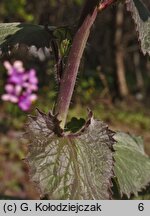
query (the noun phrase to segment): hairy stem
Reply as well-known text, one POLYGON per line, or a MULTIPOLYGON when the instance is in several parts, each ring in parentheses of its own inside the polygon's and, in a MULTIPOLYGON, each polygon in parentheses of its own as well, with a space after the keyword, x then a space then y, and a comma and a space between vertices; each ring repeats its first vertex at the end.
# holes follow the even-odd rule
POLYGON ((82 56, 89 36, 91 27, 95 20, 98 12, 98 6, 99 0, 95 0, 91 1, 92 0, 86 0, 86 2, 79 22, 79 26, 77 31, 74 37, 71 49, 69 54, 67 63, 60 83, 60 87, 57 100, 56 106, 55 113, 58 113, 58 117, 61 122, 61 127, 64 127, 65 125, 67 115, 71 99, 73 93, 77 75, 81 59, 82 56))

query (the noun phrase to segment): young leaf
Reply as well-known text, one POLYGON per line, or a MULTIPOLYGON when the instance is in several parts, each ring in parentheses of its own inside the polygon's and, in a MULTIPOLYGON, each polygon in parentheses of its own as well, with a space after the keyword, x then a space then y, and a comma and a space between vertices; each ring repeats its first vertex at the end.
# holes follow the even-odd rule
POLYGON ((133 194, 137 196, 137 193, 141 191, 144 187, 145 188, 150 181, 150 159, 145 153, 142 139, 140 137, 136 137, 123 132, 119 132, 115 134, 114 139, 118 142, 114 145, 114 149, 116 150, 114 158, 115 158, 115 169, 114 169, 116 177, 117 177, 117 181, 119 185, 121 195, 121 197, 124 193, 129 199, 132 193, 133 194))
POLYGON ((100 121, 96 120, 91 117, 79 133, 65 133, 60 129, 57 117, 50 114, 47 115, 39 111, 36 117, 30 117, 27 128, 27 135, 30 141, 29 153, 27 159, 30 169, 30 174, 32 181, 34 181, 38 187, 42 195, 47 195, 51 199, 109 199, 111 195, 110 192, 113 164, 113 160, 112 145, 114 141, 112 137, 114 133, 108 129, 107 125, 100 121))
POLYGON ((148 53, 150 56, 150 13, 149 11, 142 1, 143 0, 126 0, 127 10, 129 10, 131 12, 136 25, 136 28, 139 34, 139 39, 141 42, 141 48, 144 54, 148 53))

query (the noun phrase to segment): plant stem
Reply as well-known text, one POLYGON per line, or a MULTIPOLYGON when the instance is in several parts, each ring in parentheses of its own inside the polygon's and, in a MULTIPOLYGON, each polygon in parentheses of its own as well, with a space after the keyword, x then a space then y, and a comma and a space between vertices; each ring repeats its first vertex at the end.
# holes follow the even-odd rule
POLYGON ((91 27, 95 20, 98 12, 98 6, 99 0, 86 0, 86 2, 79 22, 79 26, 77 31, 74 37, 71 49, 68 58, 66 66, 60 83, 60 87, 57 100, 56 106, 55 113, 58 113, 58 118, 61 122, 61 127, 64 128, 69 107, 74 89, 75 84, 79 67, 81 59, 82 56, 89 36, 91 27))

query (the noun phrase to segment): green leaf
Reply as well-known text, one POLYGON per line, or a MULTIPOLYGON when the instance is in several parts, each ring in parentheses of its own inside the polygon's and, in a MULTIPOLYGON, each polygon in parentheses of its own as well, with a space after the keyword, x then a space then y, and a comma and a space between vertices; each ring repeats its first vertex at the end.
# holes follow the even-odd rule
POLYGON ((127 7, 127 11, 128 10, 131 12, 136 25, 136 30, 138 31, 139 35, 139 39, 141 42, 141 48, 144 54, 148 53, 150 56, 150 13, 146 6, 144 4, 141 0, 126 0, 127 7))
POLYGON ((65 133, 59 126, 59 122, 56 117, 51 114, 47 115, 39 111, 38 112, 36 117, 30 117, 27 128, 27 136, 30 142, 29 151, 27 159, 30 169, 30 177, 36 184, 43 196, 46 195, 51 199, 109 199, 111 196, 111 179, 113 176, 113 160, 112 145, 114 141, 112 137, 114 133, 108 129, 107 125, 100 121, 96 120, 91 116, 79 132, 75 133, 65 133))
POLYGON ((136 137, 123 132, 119 132, 115 134, 114 139, 118 142, 114 145, 114 149, 116 150, 114 158, 115 158, 115 169, 114 169, 120 189, 121 197, 124 193, 128 198, 133 194, 137 196, 140 191, 147 186, 147 185, 150 181, 150 158, 145 154, 144 150, 143 141, 141 137, 136 137))
POLYGON ((46 27, 44 26, 31 24, 23 23, 0 23, 0 50, 1 54, 7 53, 11 53, 13 49, 17 50, 18 49, 24 52, 27 48, 29 52, 29 53, 36 57, 40 57, 42 61, 45 57, 49 57, 51 49, 51 41, 53 40, 57 40, 60 44, 63 40, 67 39, 70 41, 72 36, 71 35, 71 30, 67 27, 66 26, 62 27, 58 27, 50 26, 46 27))
MULTIPOLYGON (((31 54, 32 52, 35 53, 39 51, 37 50, 43 50, 43 52, 49 52, 50 44, 53 37, 45 28, 44 26, 30 24, 20 23, 0 23, 0 49, 2 54, 10 51, 14 48, 19 48, 20 45, 24 45, 29 48, 30 48, 31 54)), ((52 31, 57 28, 55 27, 49 27, 49 31, 52 31)))
POLYGON ((74 133, 76 132, 81 128, 83 128, 81 127, 85 124, 85 120, 82 118, 78 119, 75 117, 73 117, 70 122, 68 122, 66 126, 67 130, 68 130, 74 133))

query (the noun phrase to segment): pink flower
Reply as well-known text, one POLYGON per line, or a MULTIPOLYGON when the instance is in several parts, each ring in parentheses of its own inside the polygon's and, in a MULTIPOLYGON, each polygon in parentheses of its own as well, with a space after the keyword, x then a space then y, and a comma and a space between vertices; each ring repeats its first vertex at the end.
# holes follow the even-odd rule
POLYGON ((22 95, 21 95, 19 99, 18 106, 24 111, 30 110, 29 109, 33 101, 35 101, 37 98, 36 94, 32 94, 26 93, 22 95))
POLYGON ((2 100, 7 101, 9 101, 13 103, 17 103, 19 101, 17 96, 16 96, 12 94, 4 94, 3 96, 2 94, 2 98, 1 96, 2 100))
POLYGON ((37 99, 37 95, 33 92, 36 92, 38 89, 38 79, 36 75, 36 70, 34 69, 25 70, 21 61, 15 61, 12 66, 8 61, 4 61, 4 66, 7 70, 8 77, 6 86, 5 87, 6 94, 3 94, 1 98, 5 101, 9 101, 13 103, 17 103, 20 108, 24 111, 25 111, 29 110, 32 103, 34 101, 37 99))

